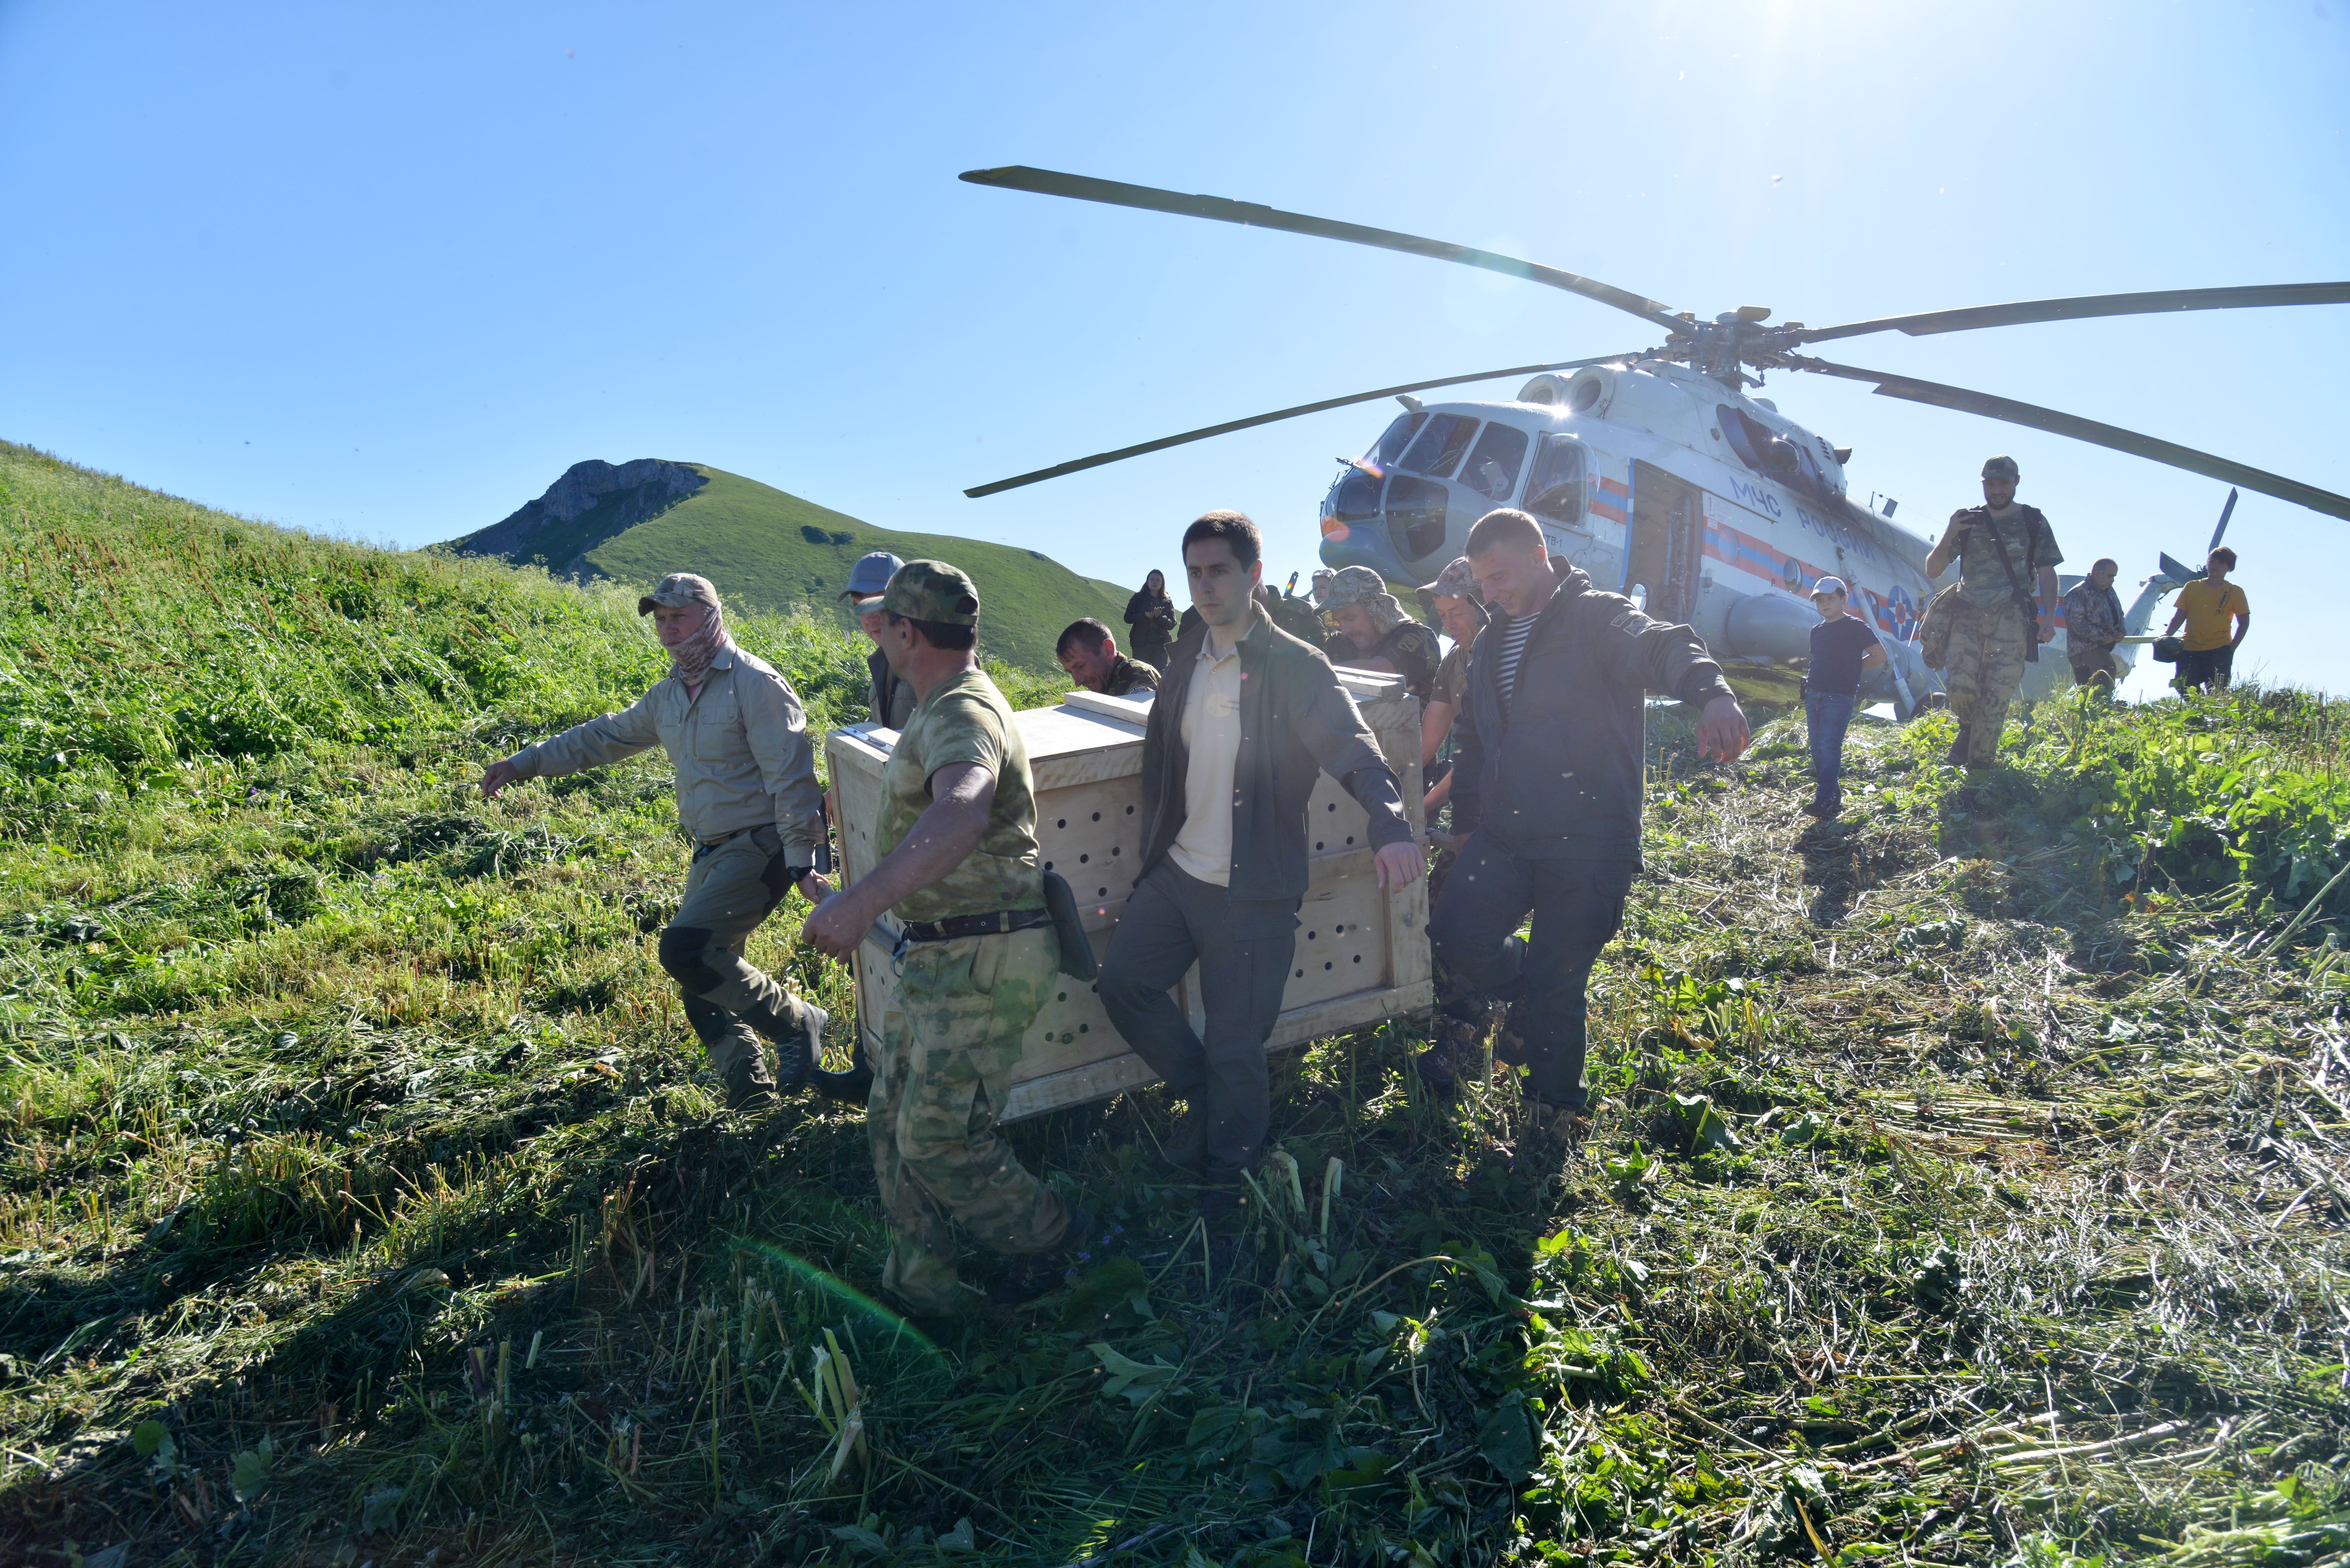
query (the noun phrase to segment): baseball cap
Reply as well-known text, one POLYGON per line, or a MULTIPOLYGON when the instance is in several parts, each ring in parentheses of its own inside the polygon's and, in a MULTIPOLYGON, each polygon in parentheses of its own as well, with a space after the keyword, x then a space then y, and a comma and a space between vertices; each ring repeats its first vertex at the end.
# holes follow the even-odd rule
POLYGON ((976 626, 981 605, 973 584, 963 572, 949 564, 919 558, 899 566, 887 582, 882 608, 902 618, 951 626, 976 626))
POLYGON ((843 599, 867 597, 881 594, 885 590, 891 576, 904 563, 894 553, 877 551, 863 555, 852 566, 847 587, 838 597, 843 599))
POLYGON ((672 573, 663 577, 650 592, 639 597, 638 609, 639 616, 650 614, 656 606, 680 609, 689 604, 699 603, 713 608, 720 608, 720 600, 714 587, 704 577, 691 573, 672 573))
POLYGON ((1849 591, 1844 580, 1833 576, 1824 576, 1816 580, 1810 591, 1814 598, 1825 595, 1842 595, 1849 597, 1849 591))
POLYGON ((2012 481, 2020 479, 2020 471, 2016 461, 2010 456, 1999 455, 1989 458, 1983 464, 1981 477, 1984 479, 2002 478, 2012 481))

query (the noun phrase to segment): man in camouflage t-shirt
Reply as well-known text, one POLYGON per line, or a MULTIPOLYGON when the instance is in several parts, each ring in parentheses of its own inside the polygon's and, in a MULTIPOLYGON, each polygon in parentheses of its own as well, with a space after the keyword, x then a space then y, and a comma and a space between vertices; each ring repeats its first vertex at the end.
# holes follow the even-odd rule
POLYGON ((2055 567, 2064 558, 2043 514, 2013 499, 2021 473, 2012 457, 1992 456, 1981 472, 1985 506, 1955 512, 1945 535, 1927 557, 1927 575, 1939 577, 1955 559, 1961 570, 1944 682, 1960 729, 1946 761, 1977 772, 1992 766, 2009 704, 2019 688, 2026 663, 2038 658, 2038 645, 2052 639, 2060 593, 2055 567))
POLYGON ((957 1275, 954 1223, 1016 1263, 993 1296, 1005 1305, 1045 1293, 1092 1224, 1024 1168, 996 1131, 1025 1034, 1055 982, 1060 951, 1046 909, 1030 766, 1013 711, 973 655, 979 601, 968 576, 947 564, 916 559, 898 569, 884 594, 881 648, 918 698, 884 768, 874 869, 816 909, 801 937, 831 957, 847 960, 885 909, 904 930, 868 1106, 868 1137, 892 1242, 882 1287, 917 1317, 957 1316, 966 1296, 957 1275))

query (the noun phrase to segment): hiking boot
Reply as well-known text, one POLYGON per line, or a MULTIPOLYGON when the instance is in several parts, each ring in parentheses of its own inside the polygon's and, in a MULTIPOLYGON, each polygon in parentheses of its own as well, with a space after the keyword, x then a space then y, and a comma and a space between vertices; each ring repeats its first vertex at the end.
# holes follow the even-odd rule
POLYGON ((1962 726, 1959 731, 1944 759, 1946 765, 1956 767, 1967 765, 1970 743, 1970 730, 1962 726))
POLYGON ((821 1060, 825 1032, 829 1021, 828 1012, 814 1004, 799 999, 800 1023, 795 1027, 773 1012, 744 1015, 745 1021, 776 1046, 779 1088, 794 1089, 807 1082, 816 1064, 821 1060))
POLYGON ((737 1058, 723 1075, 727 1106, 730 1111, 743 1113, 770 1109, 777 1104, 775 1086, 761 1051, 754 1050, 737 1058))
POLYGON ((808 1075, 809 1085, 818 1096, 839 1103, 861 1106, 868 1104, 873 1078, 872 1069, 860 1044, 853 1048, 852 1065, 845 1071, 836 1072, 812 1066, 808 1075))
POLYGON ((1481 1023, 1459 1018, 1440 1017, 1435 1037, 1430 1046, 1412 1060, 1413 1068, 1428 1086, 1440 1094, 1453 1093, 1462 1076, 1475 1077, 1482 1065, 1484 1035, 1481 1023))
POLYGON ((1161 1146, 1162 1158, 1171 1167, 1196 1175, 1204 1168, 1207 1153, 1207 1117, 1197 1109, 1189 1109, 1177 1122, 1161 1146))
POLYGON ((1833 818, 1838 814, 1840 807, 1815 799, 1805 803, 1800 808, 1804 814, 1822 820, 1833 818))
POLYGON ((990 1303, 1000 1307, 1024 1305, 1060 1288, 1073 1265, 1089 1258, 1096 1237, 1096 1217, 1090 1210, 1073 1206, 1068 1212, 1068 1223, 1061 1241, 1043 1251, 1013 1256, 1006 1275, 990 1291, 990 1303))

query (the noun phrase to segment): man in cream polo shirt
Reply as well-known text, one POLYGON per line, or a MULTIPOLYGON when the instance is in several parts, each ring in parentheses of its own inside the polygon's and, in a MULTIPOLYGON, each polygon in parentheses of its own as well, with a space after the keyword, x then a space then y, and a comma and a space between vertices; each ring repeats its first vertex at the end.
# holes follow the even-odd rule
POLYGON ((1142 763, 1145 831, 1141 877, 1118 927, 1098 985, 1104 1007, 1123 1037, 1190 1106, 1167 1152, 1205 1181, 1201 1212, 1215 1219, 1238 1208, 1243 1174, 1260 1156, 1271 1116, 1264 1045, 1279 1012, 1295 945, 1296 912, 1309 883, 1305 808, 1318 774, 1327 770, 1367 808, 1379 884, 1403 885, 1421 875, 1424 860, 1403 813, 1398 782, 1321 652, 1278 628, 1253 598, 1262 574, 1260 533, 1237 512, 1211 512, 1191 524, 1182 549, 1199 624, 1176 644, 1148 722, 1142 763), (1207 1026, 1203 1040, 1168 993, 1197 961, 1207 1026))

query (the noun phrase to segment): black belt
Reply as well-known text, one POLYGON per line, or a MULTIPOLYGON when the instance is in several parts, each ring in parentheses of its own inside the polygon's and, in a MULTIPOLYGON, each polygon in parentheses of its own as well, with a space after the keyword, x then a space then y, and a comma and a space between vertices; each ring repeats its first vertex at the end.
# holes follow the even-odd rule
POLYGON ((1005 934, 1053 924, 1049 909, 1002 910, 955 917, 933 922, 906 922, 901 928, 902 940, 913 942, 935 942, 983 935, 1005 934))

